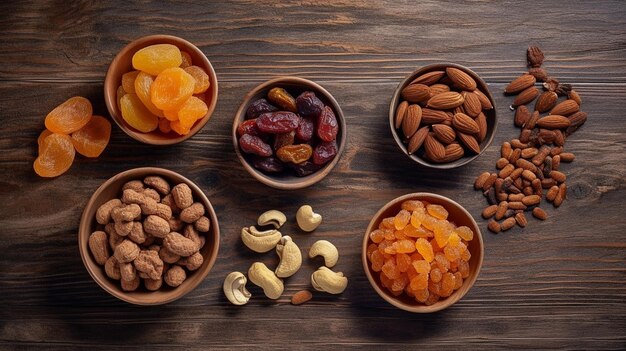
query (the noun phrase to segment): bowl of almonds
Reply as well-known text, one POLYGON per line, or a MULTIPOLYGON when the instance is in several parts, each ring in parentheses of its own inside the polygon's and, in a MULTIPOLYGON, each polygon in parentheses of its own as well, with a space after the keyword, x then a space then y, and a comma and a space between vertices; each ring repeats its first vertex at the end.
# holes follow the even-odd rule
POLYGON ((216 259, 219 245, 219 228, 216 214, 206 195, 190 180, 175 172, 160 168, 146 167, 132 169, 115 175, 100 186, 92 196, 82 215, 79 228, 79 248, 82 260, 92 278, 105 290, 121 300, 138 305, 156 305, 168 303, 182 297, 200 284, 210 271, 216 259))
POLYGON ((424 166, 441 169, 455 168, 467 164, 479 156, 491 144, 496 128, 496 112, 493 98, 486 83, 473 71, 463 66, 451 63, 444 63, 425 66, 415 71, 400 83, 391 100, 389 111, 389 121, 392 134, 399 148, 412 160, 424 166))

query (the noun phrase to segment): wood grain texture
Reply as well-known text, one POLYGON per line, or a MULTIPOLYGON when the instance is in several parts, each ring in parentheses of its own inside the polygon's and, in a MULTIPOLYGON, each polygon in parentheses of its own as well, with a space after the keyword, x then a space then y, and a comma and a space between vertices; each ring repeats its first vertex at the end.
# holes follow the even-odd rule
POLYGON ((0 195, 0 297, 0 349, 120 349, 185 347, 196 349, 267 348, 366 349, 500 349, 509 348, 626 349, 626 159, 626 121, 623 110, 626 93, 626 4, 621 1, 584 2, 476 1, 303 1, 169 2, 73 1, 43 0, 0 3, 0 195), (567 201, 557 210, 546 207, 551 218, 543 223, 531 219, 528 227, 497 235, 488 234, 484 220, 485 261, 477 283, 464 299, 450 309, 431 315, 413 315, 394 308, 377 296, 365 278, 360 261, 360 241, 371 216, 388 200, 411 191, 432 191, 456 200, 478 219, 485 203, 481 194, 472 190, 473 179, 482 171, 493 169, 501 143, 517 134, 508 107, 512 99, 501 94, 506 83, 525 70, 525 47, 538 43, 547 54, 546 68, 562 81, 573 83, 583 98, 583 109, 590 114, 588 123, 567 141, 567 149, 577 154, 575 163, 563 165, 570 188, 567 201), (90 195, 105 180, 122 170, 142 166, 171 168, 193 180, 207 193, 218 214, 223 235, 218 260, 208 278, 187 297, 166 306, 145 308, 132 306, 112 298, 91 280, 80 260, 77 244, 78 219, 90 195), (216 113, 201 132, 181 145, 160 148, 139 144, 114 127, 110 145, 97 161, 79 157, 67 174, 53 180, 39 179, 31 169, 45 113, 72 95, 83 95, 93 101, 95 113, 106 115, 102 87, 108 63, 127 42, 140 36, 159 33, 181 36, 199 46, 211 60, 221 85, 216 113), (273 190, 254 181, 237 161, 230 139, 230 124, 244 94, 266 78, 287 74, 312 79, 330 91, 342 106, 349 127, 347 148, 334 171, 312 188, 288 192, 273 190), (460 169, 442 172, 418 167, 399 152, 387 128, 388 101, 400 80, 418 66, 441 61, 455 62, 472 68, 488 82, 495 97, 500 119, 493 145, 478 160, 460 169), (260 212, 273 208, 284 210, 290 218, 306 202, 324 215, 324 224, 312 235, 299 233, 292 222, 285 229, 305 251, 317 239, 330 239, 342 253, 337 267, 350 278, 348 290, 338 297, 315 293, 313 300, 299 307, 287 304, 292 293, 309 286, 309 275, 320 262, 306 259, 302 271, 286 281, 285 295, 276 302, 266 300, 256 286, 250 289, 255 298, 244 308, 231 307, 221 292, 222 279, 232 270, 245 271, 256 259, 275 266, 275 254, 250 254, 237 239, 240 227, 252 224, 260 212))

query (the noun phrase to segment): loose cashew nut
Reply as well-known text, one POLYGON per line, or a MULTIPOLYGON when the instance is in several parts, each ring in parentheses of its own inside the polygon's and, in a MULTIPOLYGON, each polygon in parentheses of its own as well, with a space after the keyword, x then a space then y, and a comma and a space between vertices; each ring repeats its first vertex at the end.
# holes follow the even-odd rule
POLYGON ((282 236, 282 235, 278 230, 274 229, 263 231, 258 231, 254 226, 242 228, 241 234, 241 238, 243 242, 247 247, 256 252, 261 253, 267 252, 273 249, 277 244, 282 236))
POLYGON ((304 205, 299 208, 296 215, 296 218, 298 225, 303 231, 310 232, 314 231, 322 222, 322 217, 320 214, 314 213, 312 207, 308 205, 304 205))
POLYGON ((277 230, 287 221, 285 214, 280 211, 276 210, 269 210, 260 215, 257 222, 259 226, 273 225, 277 230))
POLYGON ((277 277, 264 263, 259 262, 255 262, 249 269, 248 276, 251 282, 263 289, 264 293, 268 298, 273 299, 278 299, 282 295, 284 288, 282 280, 277 277))
POLYGON ((330 293, 331 294, 340 294, 346 289, 348 281, 344 276, 342 272, 334 272, 326 267, 321 267, 311 275, 311 279, 312 285, 316 290, 330 293))
POLYGON ((223 285, 223 290, 227 298, 232 304, 237 305, 243 305, 247 303, 251 297, 251 293, 245 287, 247 280, 244 274, 240 272, 231 272, 225 279, 223 285))
POLYGON ((302 262, 302 256, 299 248, 288 235, 281 238, 280 243, 276 247, 276 251, 280 259, 280 262, 275 271, 277 277, 284 278, 289 277, 296 273, 300 269, 302 262))
POLYGON ((328 241, 324 240, 319 240, 313 244, 309 251, 309 257, 313 258, 319 255, 324 258, 325 266, 332 268, 337 263, 339 256, 338 250, 333 244, 328 241))

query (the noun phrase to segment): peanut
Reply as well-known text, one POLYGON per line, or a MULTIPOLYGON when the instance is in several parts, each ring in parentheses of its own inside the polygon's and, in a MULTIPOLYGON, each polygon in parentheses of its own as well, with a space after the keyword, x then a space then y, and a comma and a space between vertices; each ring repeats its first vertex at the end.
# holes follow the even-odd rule
POLYGON ((181 211, 180 215, 180 219, 184 222, 188 223, 192 223, 198 220, 202 216, 204 215, 205 211, 204 206, 200 203, 196 202, 181 211))
POLYGON ((96 262, 100 265, 104 265, 107 261, 109 257, 108 249, 107 244, 107 234, 102 231, 94 231, 90 236, 88 241, 88 245, 96 262))
POLYGON ((127 291, 133 291, 137 289, 139 287, 140 283, 140 279, 138 276, 134 276, 136 277, 131 281, 121 280, 121 286, 122 290, 127 291))
POLYGON ((184 230, 183 235, 185 237, 193 241, 197 246, 197 250, 200 250, 204 245, 203 236, 202 238, 192 225, 187 225, 184 230))
POLYGON ((150 215, 143 221, 143 227, 146 232, 156 237, 161 238, 165 237, 166 235, 170 233, 170 226, 168 222, 164 219, 156 215, 150 215))
POLYGON ((130 204, 128 205, 124 205, 116 207, 111 210, 111 218, 116 222, 127 222, 132 221, 141 215, 141 208, 136 204, 130 204))
POLYGON ((133 261, 138 255, 140 250, 136 243, 126 239, 117 246, 113 254, 120 263, 127 263, 133 261))
POLYGON ((165 247, 161 247, 158 252, 160 258, 166 263, 173 264, 180 260, 180 256, 173 253, 166 248, 165 247))
POLYGON ((202 264, 204 260, 203 259, 203 255, 198 252, 197 252, 192 255, 188 257, 184 258, 181 258, 177 263, 178 265, 182 265, 186 267, 189 271, 193 271, 196 270, 201 267, 202 264))
POLYGON ((173 253, 183 257, 187 257, 198 251, 197 244, 193 241, 176 232, 170 232, 163 240, 163 246, 173 253))
POLYGON ((180 209, 185 209, 193 204, 193 199, 192 192, 189 186, 184 183, 182 183, 175 186, 171 191, 171 193, 176 204, 180 209))
POLYGON ((105 225, 111 221, 111 211, 115 208, 122 205, 122 202, 118 199, 113 199, 108 201, 104 204, 99 207, 96 212, 96 221, 100 224, 105 225))
POLYGON ((137 272, 135 268, 131 262, 126 262, 128 263, 119 263, 120 273, 122 282, 123 281, 133 281, 137 276, 137 272))
POLYGON ((161 201, 161 197, 157 191, 151 188, 145 188, 141 193, 146 197, 154 199, 157 203, 161 201))
POLYGON ((180 213, 181 209, 177 206, 171 193, 162 198, 161 203, 168 206, 171 209, 172 213, 176 213, 176 214, 180 213))
POLYGON ((108 260, 106 261, 105 266, 105 272, 108 277, 115 280, 120 280, 121 278, 120 266, 118 261, 117 260, 114 256, 110 256, 108 260))
POLYGON ((122 236, 126 236, 129 234, 133 227, 133 223, 134 222, 131 221, 127 222, 115 222, 114 227, 115 230, 118 235, 122 236))
POLYGON ((147 290, 154 291, 160 289, 163 283, 163 279, 161 278, 155 280, 153 279, 147 278, 145 279, 144 280, 144 284, 147 290))
POLYGON ((168 269, 164 277, 166 284, 172 287, 177 287, 183 283, 186 278, 186 274, 184 269, 181 267, 176 265, 168 269))
POLYGON ((166 220, 169 220, 172 216, 172 209, 168 206, 162 203, 157 203, 157 210, 156 215, 166 220))
POLYGON ((179 219, 175 218, 171 218, 168 220, 169 228, 170 226, 170 231, 177 232, 181 231, 183 228, 184 223, 179 219))
POLYGON ((138 180, 133 180, 128 182, 123 185, 122 190, 123 191, 127 189, 131 189, 135 191, 140 193, 141 192, 144 190, 144 186, 142 182, 138 180))
POLYGON ((170 186, 168 182, 163 178, 159 176, 149 176, 145 178, 144 179, 143 183, 154 189, 163 195, 166 195, 170 193, 170 186))
POLYGON ((141 222, 133 222, 133 227, 128 235, 128 238, 134 242, 138 244, 144 244, 148 237, 143 228, 143 226, 141 222))
POLYGON ((148 250, 142 250, 137 257, 133 262, 136 269, 141 272, 148 274, 149 278, 155 280, 159 279, 162 275, 163 271, 163 262, 156 251, 148 250))
POLYGON ((210 228, 210 223, 209 219, 205 216, 203 216, 199 218, 194 224, 195 229, 200 232, 208 232, 210 228))

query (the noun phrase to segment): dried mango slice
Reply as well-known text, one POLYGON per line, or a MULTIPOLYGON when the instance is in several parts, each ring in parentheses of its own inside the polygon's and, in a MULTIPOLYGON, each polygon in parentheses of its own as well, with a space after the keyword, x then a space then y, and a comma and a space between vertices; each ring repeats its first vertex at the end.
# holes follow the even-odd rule
POLYGON ((197 94, 204 93, 209 88, 210 84, 209 77, 207 73, 201 68, 197 66, 190 66, 183 69, 188 73, 196 80, 195 84, 193 94, 197 94))
POLYGON ((44 139, 41 146, 41 151, 33 165, 35 172, 42 177, 55 177, 60 175, 67 171, 71 166, 75 156, 75 151, 71 139, 68 135, 53 133, 44 139))
POLYGON ((93 116, 89 123, 82 128, 71 135, 72 142, 77 152, 86 157, 98 157, 104 150, 109 143, 111 132, 111 124, 106 118, 99 116, 93 116))
POLYGON ((175 45, 167 44, 155 44, 141 49, 134 54, 132 58, 132 64, 135 69, 142 71, 155 76, 159 74, 166 69, 180 66, 182 62, 181 52, 175 45))
POLYGON ((140 71, 131 71, 122 75, 122 86, 123 88, 126 93, 136 93, 135 90, 135 81, 140 71))
POLYGON ((177 110, 193 94, 195 83, 195 79, 181 68, 176 67, 167 69, 160 73, 153 82, 150 89, 151 102, 158 108, 162 110, 177 110))
POLYGON ((138 97, 148 110, 155 115, 159 117, 164 117, 163 111, 157 108, 152 102, 150 96, 150 87, 154 81, 154 77, 144 72, 140 72, 134 81, 134 90, 138 97))
POLYGON ((145 133, 150 132, 156 129, 158 124, 158 117, 150 112, 143 104, 136 94, 130 94, 130 93, 123 96, 120 101, 120 107, 123 119, 132 127, 137 130, 145 133))
POLYGON ((93 110, 90 101, 83 97, 75 96, 62 103, 62 104, 53 109, 45 118, 45 125, 47 129, 54 133, 69 134, 78 130, 88 123, 92 115, 93 110))
POLYGON ((196 121, 202 118, 206 115, 208 111, 208 107, 203 101, 198 98, 192 96, 184 103, 178 112, 178 119, 182 126, 189 128, 193 126, 196 121))

